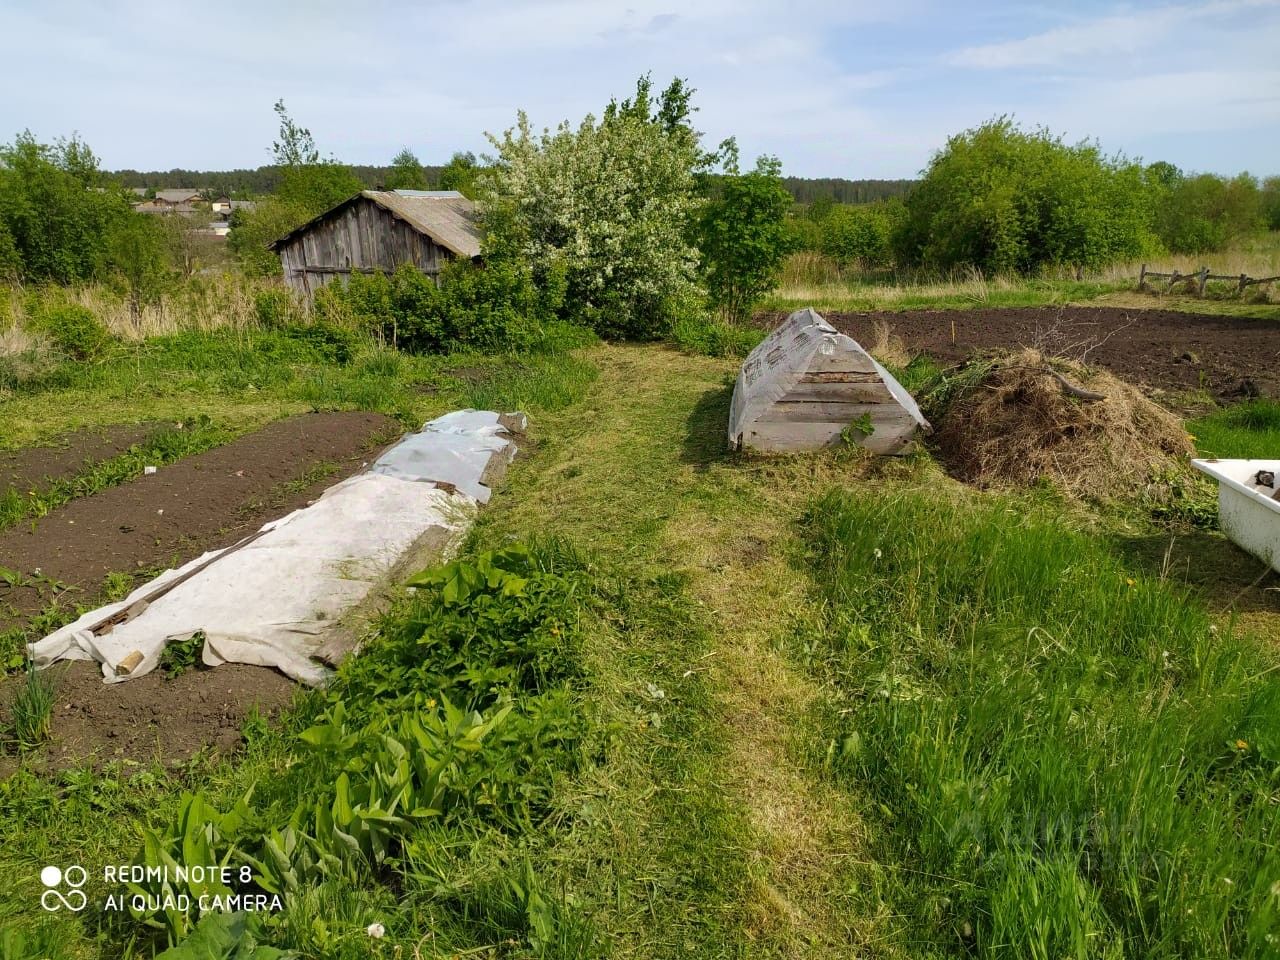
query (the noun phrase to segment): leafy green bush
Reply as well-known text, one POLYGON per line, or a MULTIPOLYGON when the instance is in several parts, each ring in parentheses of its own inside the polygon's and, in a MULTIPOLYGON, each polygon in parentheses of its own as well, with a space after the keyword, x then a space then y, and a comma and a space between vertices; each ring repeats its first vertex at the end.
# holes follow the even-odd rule
POLYGON ((310 322, 300 321, 289 325, 283 332, 293 341, 305 344, 312 348, 315 356, 329 362, 344 365, 352 361, 363 344, 368 344, 368 340, 358 331, 348 326, 323 320, 314 320, 310 322))
POLYGON ((480 267, 464 261, 452 261, 442 269, 437 283, 410 265, 404 265, 390 276, 380 273, 353 275, 347 285, 330 284, 317 293, 314 304, 316 316, 337 323, 350 323, 388 344, 410 352, 427 353, 467 347, 492 351, 525 349, 538 345, 555 314, 554 288, 536 288, 529 268, 500 257, 480 267))
POLYGON ((114 340, 102 322, 87 308, 74 303, 40 303, 32 313, 32 327, 49 337, 60 352, 75 360, 91 360, 103 353, 114 340))
POLYGON ((780 161, 771 157, 760 157, 755 169, 743 174, 738 171, 736 146, 730 141, 725 146, 728 157, 726 174, 717 180, 715 194, 704 203, 697 220, 697 240, 702 259, 701 265, 710 304, 723 311, 729 322, 742 322, 748 319, 755 303, 776 286, 784 258, 791 248, 784 221, 792 200, 782 185, 780 161))
POLYGON ((892 241, 894 233, 905 216, 905 208, 900 201, 887 201, 882 203, 854 206, 850 205, 835 205, 819 223, 820 235, 818 250, 843 265, 855 265, 865 268, 882 268, 891 265, 893 258, 892 241))
POLYGON ((1150 195, 1140 166, 1121 158, 1104 156, 1095 144, 1068 145, 1043 129, 1028 133, 1003 117, 950 138, 944 149, 933 158, 922 180, 906 198, 906 217, 895 237, 896 256, 900 263, 941 270, 969 266, 993 273, 1028 273, 1047 266, 1094 267, 1137 257, 1152 247, 1150 195))
POLYGON ((395 703, 396 691, 424 690, 435 691, 472 708, 490 706, 505 698, 546 690, 570 682, 578 677, 576 594, 585 589, 580 582, 547 569, 547 561, 526 548, 516 546, 449 563, 442 568, 423 572, 407 582, 417 590, 412 599, 383 622, 374 655, 355 659, 344 674, 341 689, 351 699, 375 698, 380 704, 395 703))
POLYGON ((1245 173, 1230 179, 1206 173, 1188 177, 1173 167, 1171 172, 1162 172, 1157 181, 1155 196, 1155 229, 1161 240, 1169 250, 1178 253, 1199 253, 1222 249, 1231 241, 1260 229, 1264 223, 1263 199, 1256 180, 1245 173))
POLYGON ((98 160, 86 144, 75 137, 40 145, 29 132, 19 136, 11 143, 0 147, 0 273, 15 273, 27 280, 48 280, 67 284, 106 276, 112 237, 114 230, 136 217, 121 191, 110 186, 98 169, 98 160))
POLYGON ((281 329, 298 322, 300 315, 297 303, 290 291, 283 289, 265 289, 257 292, 254 297, 254 315, 259 325, 267 329, 281 329))
MULTIPOLYGON (((1280 176, 1271 176, 1264 179, 1261 189, 1260 203, 1265 226, 1272 231, 1280 231, 1280 176)), ((3 263, 3 256, 0 254, 0 263, 3 263)))

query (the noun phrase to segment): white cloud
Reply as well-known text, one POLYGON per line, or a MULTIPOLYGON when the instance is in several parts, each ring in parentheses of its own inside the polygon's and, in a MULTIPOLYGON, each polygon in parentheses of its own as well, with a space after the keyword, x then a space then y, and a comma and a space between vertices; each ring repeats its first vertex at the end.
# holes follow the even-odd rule
POLYGON ((1097 65, 1095 58, 1128 54, 1153 47, 1167 40, 1180 28, 1189 28, 1194 21, 1225 16, 1252 8, 1278 7, 1276 0, 1228 0, 1198 5, 1174 5, 1143 11, 1106 16, 1079 24, 1057 28, 1020 39, 968 47, 950 54, 945 60, 949 65, 985 69, 1003 69, 1040 66, 1071 65, 1089 69, 1097 65))

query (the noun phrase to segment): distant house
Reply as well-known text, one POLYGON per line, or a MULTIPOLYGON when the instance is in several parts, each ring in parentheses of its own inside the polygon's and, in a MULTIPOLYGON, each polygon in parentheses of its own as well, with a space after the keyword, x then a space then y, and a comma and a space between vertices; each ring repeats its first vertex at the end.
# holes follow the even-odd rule
POLYGON ((158 198, 152 200, 147 200, 134 204, 133 208, 136 212, 150 214, 171 214, 188 215, 196 212, 197 207, 189 202, 166 203, 158 198))
POLYGON ((346 280, 353 273, 391 272, 407 262, 428 276, 435 276, 446 262, 455 258, 478 259, 481 237, 473 204, 457 191, 376 191, 366 190, 335 206, 271 244, 271 248, 279 254, 287 285, 308 298, 320 287, 336 279, 346 280))
POLYGON ((155 191, 155 202, 171 206, 182 204, 195 204, 203 201, 199 190, 188 188, 170 188, 155 191))
POLYGON ((226 197, 221 197, 211 201, 210 206, 211 210, 216 214, 229 213, 232 208, 230 199, 226 197))

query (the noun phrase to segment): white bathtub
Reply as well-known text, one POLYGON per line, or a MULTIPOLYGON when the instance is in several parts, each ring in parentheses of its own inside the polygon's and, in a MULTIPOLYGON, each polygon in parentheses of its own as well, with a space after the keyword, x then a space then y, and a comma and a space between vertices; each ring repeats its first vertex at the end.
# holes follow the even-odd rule
POLYGON ((1206 459, 1191 461, 1194 467, 1217 480, 1219 484, 1220 526, 1225 535, 1242 548, 1280 571, 1280 460, 1243 459, 1229 460, 1206 459), (1259 474, 1272 473, 1271 486, 1258 483, 1259 474))

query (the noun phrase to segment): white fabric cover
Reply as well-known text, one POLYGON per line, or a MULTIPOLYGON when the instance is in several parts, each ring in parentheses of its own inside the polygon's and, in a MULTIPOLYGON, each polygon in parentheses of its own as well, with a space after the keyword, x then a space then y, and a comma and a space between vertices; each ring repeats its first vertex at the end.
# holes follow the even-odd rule
POLYGON ((445 542, 456 542, 470 526, 478 501, 488 500, 489 490, 479 482, 492 456, 510 460, 516 447, 493 412, 463 411, 440 418, 387 451, 369 471, 333 485, 317 502, 264 526, 258 534, 226 550, 210 552, 178 569, 167 571, 123 600, 91 612, 28 647, 39 668, 61 659, 92 659, 101 663, 106 682, 121 682, 154 670, 167 643, 205 633, 204 662, 210 665, 233 662, 276 667, 294 679, 313 685, 323 683, 330 671, 314 659, 339 617, 364 599, 419 539, 435 528, 445 542), (155 597, 142 611, 105 633, 95 627, 149 597, 155 597), (157 589, 190 574, 189 578, 156 598, 157 589), (431 485, 442 480, 457 492, 431 485))

